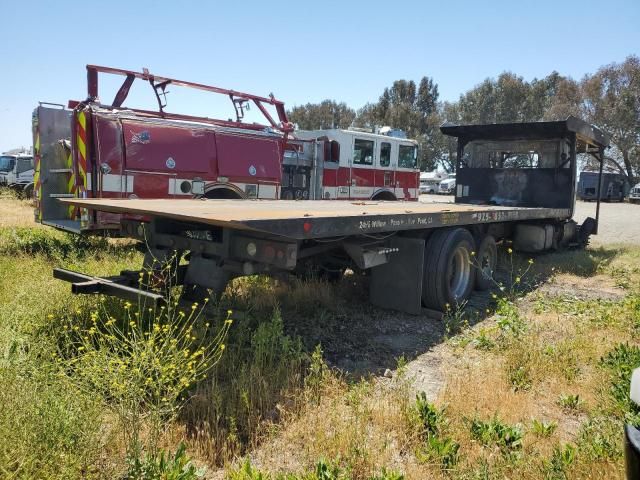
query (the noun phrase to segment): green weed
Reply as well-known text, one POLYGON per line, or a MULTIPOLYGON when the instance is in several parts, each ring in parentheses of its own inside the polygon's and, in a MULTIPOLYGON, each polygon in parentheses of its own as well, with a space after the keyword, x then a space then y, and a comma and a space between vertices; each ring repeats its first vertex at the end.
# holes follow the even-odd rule
POLYGON ((471 420, 470 431, 472 438, 478 441, 485 446, 495 445, 505 452, 519 450, 522 446, 523 433, 521 425, 509 425, 501 421, 496 415, 490 421, 485 421, 475 418, 471 420))
POLYGON ((632 372, 636 368, 640 367, 640 347, 626 343, 622 343, 617 345, 601 359, 600 364, 607 369, 610 375, 610 385, 609 392, 614 402, 615 408, 618 413, 624 415, 629 423, 636 423, 640 422, 640 407, 631 401, 629 397, 630 381, 632 372))
POLYGON ((582 424, 578 433, 577 445, 579 453, 592 461, 609 460, 621 458, 622 452, 620 441, 622 434, 622 427, 619 421, 614 420, 610 417, 593 417, 582 424))
POLYGON ((567 470, 575 461, 577 449, 573 445, 569 444, 563 445, 565 446, 555 445, 551 457, 543 463, 543 468, 546 480, 564 480, 568 478, 567 470))
POLYGON ((145 458, 141 459, 137 456, 128 459, 127 464, 127 473, 125 477, 126 480, 196 480, 204 477, 204 470, 196 468, 186 454, 186 446, 181 442, 177 450, 173 455, 164 451, 147 454, 145 458))
POLYGON ((416 424, 417 424, 419 433, 423 438, 427 438, 430 436, 437 435, 446 424, 444 410, 438 408, 427 400, 425 392, 421 392, 416 395, 416 401, 413 408, 413 412, 416 424))
POLYGON ((448 470, 454 467, 459 462, 459 454, 460 444, 451 438, 433 435, 426 439, 424 447, 418 450, 417 455, 418 460, 424 463, 434 463, 438 465, 443 469, 448 470))
POLYGON ((531 426, 531 431, 536 435, 540 437, 550 437, 554 433, 557 428, 557 422, 551 421, 553 422, 549 422, 541 421, 533 418, 531 426))
POLYGON ((557 404, 565 410, 569 412, 575 412, 580 409, 584 402, 578 394, 561 394, 557 400, 557 404))

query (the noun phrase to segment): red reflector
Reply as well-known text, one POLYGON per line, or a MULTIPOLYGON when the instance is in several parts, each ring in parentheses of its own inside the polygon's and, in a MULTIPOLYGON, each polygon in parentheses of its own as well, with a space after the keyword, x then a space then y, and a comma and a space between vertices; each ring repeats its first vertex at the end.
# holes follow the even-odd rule
POLYGON ((312 228, 312 224, 310 222, 306 222, 303 224, 303 228, 305 233, 309 233, 310 232, 312 228))
POLYGON ((270 259, 272 259, 275 255, 275 250, 273 246, 269 245, 267 245, 264 249, 264 254, 265 258, 270 259))

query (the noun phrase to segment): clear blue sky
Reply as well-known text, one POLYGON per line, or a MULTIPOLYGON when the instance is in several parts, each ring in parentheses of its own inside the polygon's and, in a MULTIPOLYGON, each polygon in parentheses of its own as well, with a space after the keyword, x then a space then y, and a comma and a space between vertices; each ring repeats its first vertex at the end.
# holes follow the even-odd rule
MULTIPOLYGON (((578 79, 602 65, 623 60, 627 55, 640 53, 640 0, 578 1, 571 0, 447 1, 362 2, 338 1, 307 2, 249 1, 222 2, 185 0, 172 2, 142 0, 70 1, 36 1, 0 0, 2 39, 0 51, 0 151, 31 143, 30 115, 38 100, 65 103, 69 99, 82 99, 86 95, 85 64, 91 63, 138 70, 146 66, 153 73, 266 95, 271 91, 289 106, 332 98, 356 108, 377 99, 384 88, 399 78, 419 80, 424 74, 435 78, 443 100, 453 100, 479 82, 507 70, 529 79, 544 76, 554 70, 578 79)), ((207 103, 207 97, 174 94, 168 110, 227 117, 231 114, 218 103, 207 103)), ((150 90, 138 88, 131 98, 139 106, 151 106, 150 90)), ((105 101, 111 99, 116 87, 107 83, 111 91, 102 96, 105 101)))

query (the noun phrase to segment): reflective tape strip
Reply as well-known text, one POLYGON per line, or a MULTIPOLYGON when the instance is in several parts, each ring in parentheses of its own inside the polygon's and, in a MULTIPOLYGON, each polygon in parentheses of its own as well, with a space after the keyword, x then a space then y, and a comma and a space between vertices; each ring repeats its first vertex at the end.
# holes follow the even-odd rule
POLYGON ((265 199, 276 199, 277 191, 277 185, 259 184, 258 187, 258 198, 265 199))
POLYGON ((101 179, 101 186, 100 190, 103 192, 128 193, 133 193, 134 189, 134 175, 102 174, 100 177, 101 179))
POLYGON ((80 111, 78 115, 78 121, 83 130, 86 131, 86 116, 84 112, 82 111, 80 111))
MULTIPOLYGON (((84 111, 79 111, 77 115, 76 149, 77 153, 76 157, 75 182, 76 187, 75 194, 79 198, 87 198, 87 154, 86 115, 84 111)), ((72 218, 76 218, 79 213, 82 228, 88 227, 89 219, 87 208, 86 209, 74 210, 72 218)))
POLYGON ((78 185, 86 188, 87 155, 86 138, 86 115, 84 111, 79 111, 77 118, 78 119, 77 130, 76 143, 78 154, 77 172, 78 178, 78 185))

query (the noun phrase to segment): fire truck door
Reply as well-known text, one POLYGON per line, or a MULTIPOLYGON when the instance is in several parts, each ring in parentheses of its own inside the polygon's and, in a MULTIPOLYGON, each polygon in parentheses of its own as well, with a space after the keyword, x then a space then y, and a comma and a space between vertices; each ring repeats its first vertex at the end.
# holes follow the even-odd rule
POLYGON ((370 198, 374 191, 375 173, 375 166, 374 162, 375 154, 375 141, 370 139, 354 137, 352 155, 350 174, 351 174, 350 190, 349 197, 356 199, 370 198))
POLYGON ((377 162, 375 173, 375 191, 388 190, 393 192, 395 184, 395 167, 393 159, 397 158, 397 151, 394 156, 391 151, 394 146, 397 150, 397 145, 392 145, 392 142, 380 141, 376 144, 377 150, 377 162))

